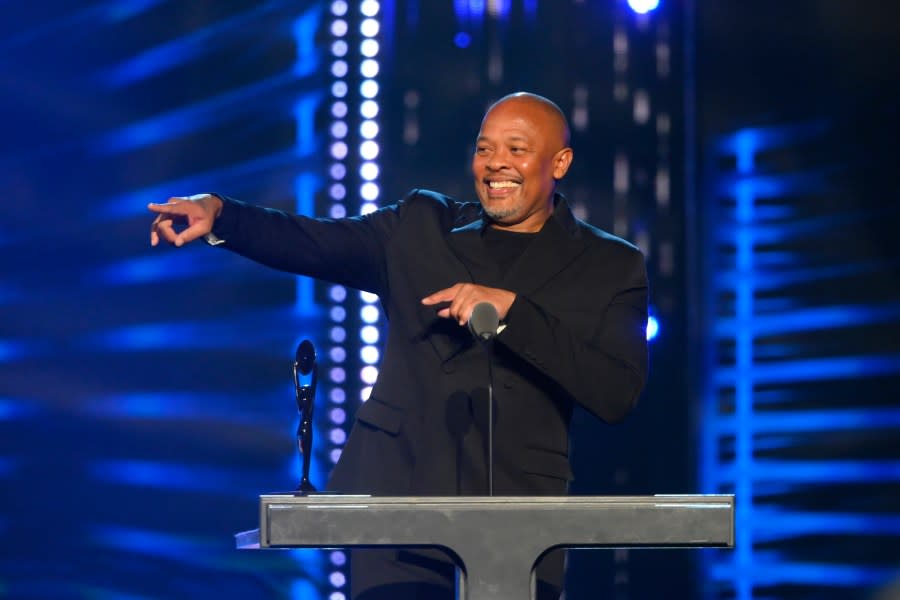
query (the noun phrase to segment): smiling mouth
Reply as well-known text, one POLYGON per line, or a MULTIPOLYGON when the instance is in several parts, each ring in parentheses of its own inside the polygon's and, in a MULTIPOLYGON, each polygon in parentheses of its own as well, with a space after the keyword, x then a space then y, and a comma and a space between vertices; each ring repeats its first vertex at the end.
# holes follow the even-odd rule
POLYGON ((488 181, 487 184, 490 189, 502 189, 519 187, 521 185, 519 182, 511 181, 488 181))
POLYGON ((521 187, 521 182, 510 180, 485 180, 485 184, 487 185, 488 191, 491 195, 504 195, 515 189, 521 187))

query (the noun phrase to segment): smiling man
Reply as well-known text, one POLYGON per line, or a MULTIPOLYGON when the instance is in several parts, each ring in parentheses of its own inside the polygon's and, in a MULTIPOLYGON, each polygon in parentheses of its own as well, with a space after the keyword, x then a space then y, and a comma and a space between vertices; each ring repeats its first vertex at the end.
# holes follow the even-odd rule
MULTIPOLYGON (((477 202, 460 202, 430 190, 413 190, 402 201, 364 216, 334 220, 292 215, 205 193, 148 206, 157 216, 151 228, 151 244, 164 240, 178 246, 198 238, 275 268, 377 293, 390 323, 379 377, 368 400, 359 407, 351 434, 328 487, 336 492, 399 496, 480 495, 488 491, 487 376, 483 353, 465 327, 477 303, 491 302, 503 322, 492 347, 494 393, 493 416, 493 488, 496 495, 564 495, 572 478, 568 456, 568 426, 576 402, 607 422, 620 421, 635 405, 646 378, 647 283, 643 257, 634 246, 576 219, 556 187, 573 160, 565 116, 553 102, 531 93, 507 95, 488 109, 479 132, 472 164, 477 202)), ((353 555, 351 576, 352 596, 361 600, 422 598, 440 600, 452 598, 453 570, 445 556, 435 551, 367 551, 353 555)), ((539 599, 558 598, 563 578, 563 555, 555 552, 538 567, 539 599)))

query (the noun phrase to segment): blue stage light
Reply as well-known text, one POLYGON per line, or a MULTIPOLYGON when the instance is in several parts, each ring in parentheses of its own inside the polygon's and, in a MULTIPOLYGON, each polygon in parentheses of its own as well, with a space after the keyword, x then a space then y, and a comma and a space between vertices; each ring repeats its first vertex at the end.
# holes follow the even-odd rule
POLYGON ((661 0, 628 0, 629 7, 635 12, 639 14, 645 14, 658 8, 661 0))
POLYGON ((657 319, 653 316, 649 316, 648 319, 646 329, 646 338, 649 342, 658 336, 659 330, 659 324, 657 319))
POLYGON ((468 33, 464 32, 458 32, 454 37, 454 44, 458 47, 463 49, 469 47, 471 41, 471 37, 468 33))

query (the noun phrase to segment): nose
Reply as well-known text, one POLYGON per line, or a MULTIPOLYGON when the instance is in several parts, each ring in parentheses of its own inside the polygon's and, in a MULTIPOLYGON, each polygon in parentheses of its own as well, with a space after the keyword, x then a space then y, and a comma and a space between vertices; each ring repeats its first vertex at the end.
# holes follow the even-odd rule
POLYGON ((486 162, 486 168, 493 171, 500 170, 508 166, 508 155, 504 149, 498 149, 491 153, 486 162))

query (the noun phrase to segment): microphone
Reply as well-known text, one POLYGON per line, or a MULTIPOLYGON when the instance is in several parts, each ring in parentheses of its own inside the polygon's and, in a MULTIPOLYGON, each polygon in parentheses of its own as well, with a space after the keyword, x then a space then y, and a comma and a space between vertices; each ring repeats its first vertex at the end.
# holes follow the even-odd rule
POLYGON ((486 341, 491 339, 496 335, 499 324, 499 316, 495 307, 490 302, 481 302, 475 306, 468 322, 468 327, 471 333, 480 341, 486 341))

